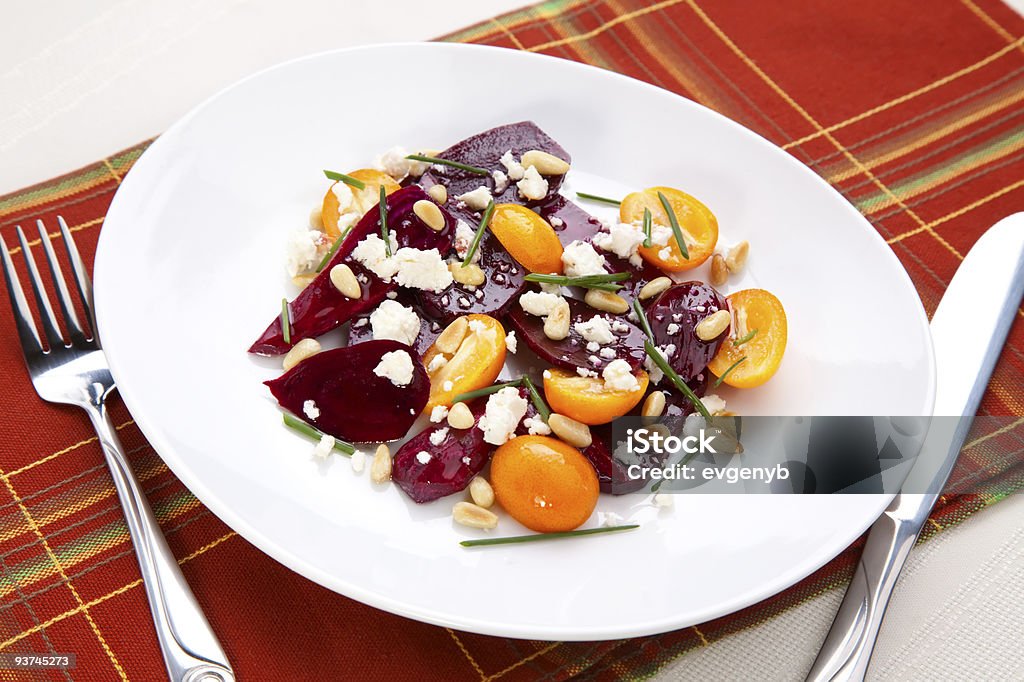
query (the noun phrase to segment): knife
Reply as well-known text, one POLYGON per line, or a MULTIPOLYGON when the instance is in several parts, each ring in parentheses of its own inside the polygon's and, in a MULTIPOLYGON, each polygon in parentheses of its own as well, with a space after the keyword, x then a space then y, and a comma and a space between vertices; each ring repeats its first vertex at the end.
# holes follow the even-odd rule
MULTIPOLYGON (((987 231, 967 254, 941 300, 930 324, 936 360, 936 417, 964 417, 957 419, 934 419, 921 448, 932 456, 921 458, 907 480, 916 479, 912 488, 905 482, 904 490, 940 491, 951 473, 1024 294, 1024 212, 1005 218, 987 231)), ((806 680, 863 681, 886 608, 900 572, 940 493, 899 493, 870 529, 859 563, 833 623, 806 680)))

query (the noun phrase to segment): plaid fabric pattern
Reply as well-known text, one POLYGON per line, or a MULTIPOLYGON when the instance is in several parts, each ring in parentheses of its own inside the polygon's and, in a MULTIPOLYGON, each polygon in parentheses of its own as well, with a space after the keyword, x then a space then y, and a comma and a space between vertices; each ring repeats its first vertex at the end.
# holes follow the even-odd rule
MULTIPOLYGON (((996 0, 866 0, 856 3, 808 2, 748 3, 731 0, 558 0, 499 17, 444 38, 540 52, 619 71, 691 97, 765 135, 821 174, 868 217, 908 269, 930 314, 963 256, 986 227, 1024 205, 1024 20, 996 0)), ((655 637, 596 643, 521 641, 473 635, 405 620, 338 596, 288 571, 245 542, 203 507, 170 473, 119 404, 112 409, 120 434, 180 563, 243 680, 313 679, 534 680, 644 678, 675 656, 752 625, 847 581, 859 549, 856 545, 794 587, 746 610, 702 625, 655 637)), ((0 652, 75 652, 79 663, 73 672, 0 672, 0 679, 151 680, 165 675, 119 504, 95 438, 81 413, 38 400, 23 368, 7 299, 0 296, 0 367, 5 380, 0 405, 6 423, 0 453, 0 652)), ((984 481, 973 495, 945 497, 933 514, 926 538, 1020 488, 1023 480, 1024 326, 1018 318, 983 404, 983 414, 1018 416, 1000 431, 980 435, 965 448, 958 474, 984 481)), ((91 262, 107 206, 124 175, 146 146, 142 145, 60 178, 0 199, 0 234, 16 245, 14 226, 42 219, 53 233, 58 213, 70 223, 86 261, 91 262)))

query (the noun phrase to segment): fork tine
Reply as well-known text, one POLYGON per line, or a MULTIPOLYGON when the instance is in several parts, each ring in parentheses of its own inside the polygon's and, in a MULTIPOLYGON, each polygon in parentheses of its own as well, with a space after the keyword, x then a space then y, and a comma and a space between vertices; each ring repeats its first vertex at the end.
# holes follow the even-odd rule
POLYGON ((21 244, 24 258, 28 269, 32 287, 40 314, 43 331, 51 351, 65 345, 46 292, 27 241, 21 227, 17 225, 16 230, 21 244))
POLYGON ((49 235, 42 220, 37 220, 37 227, 43 247, 50 269, 51 277, 56 291, 57 291, 59 304, 72 342, 85 339, 84 334, 75 311, 60 265, 55 255, 49 235))
POLYGON ((89 324, 92 338, 97 338, 95 320, 93 310, 93 301, 91 283, 71 232, 66 222, 62 216, 58 216, 58 221, 81 303, 89 324))
POLYGON ((5 241, 0 236, 0 247, 2 251, 3 270, 21 344, 27 360, 32 355, 39 354, 43 350, 33 322, 32 315, 13 264, 5 241))

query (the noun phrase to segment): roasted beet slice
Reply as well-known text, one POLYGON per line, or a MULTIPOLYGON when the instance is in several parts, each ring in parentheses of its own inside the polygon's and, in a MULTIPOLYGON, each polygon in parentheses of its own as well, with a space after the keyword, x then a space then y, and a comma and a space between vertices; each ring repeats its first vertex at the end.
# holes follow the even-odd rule
MULTIPOLYGON (((526 151, 540 150, 571 162, 569 153, 531 121, 525 121, 496 127, 467 138, 438 154, 438 158, 455 161, 488 170, 505 173, 506 169, 499 159, 509 150, 517 162, 526 151)), ((542 204, 551 197, 556 195, 565 176, 546 176, 549 186, 547 196, 539 201, 525 201, 519 195, 515 181, 510 180, 501 193, 496 192, 495 181, 492 175, 483 176, 452 167, 430 168, 420 180, 425 187, 440 183, 446 186, 451 202, 456 197, 484 185, 491 190, 495 203, 514 203, 532 206, 542 204)))
POLYGON ((403 437, 426 405, 429 395, 429 378, 422 364, 412 356, 413 373, 411 383, 397 387, 390 379, 376 375, 374 371, 385 353, 396 351, 415 352, 408 346, 392 340, 379 340, 321 352, 301 362, 279 378, 265 382, 281 406, 326 433, 342 439, 357 442, 394 440, 403 437), (309 417, 304 404, 311 400, 314 404, 313 413, 320 412, 314 420, 309 417))
POLYGON ((646 356, 643 332, 624 317, 602 313, 575 299, 567 299, 571 315, 569 336, 561 341, 552 341, 543 332, 543 319, 525 312, 517 303, 510 308, 508 316, 513 327, 532 350, 542 359, 556 366, 569 369, 582 368, 598 371, 614 359, 624 359, 634 370, 642 365, 646 356), (608 322, 616 341, 596 349, 588 349, 588 341, 575 328, 576 323, 587 322, 596 316, 604 317, 608 322), (600 355, 601 349, 611 349, 615 354, 611 358, 600 355), (592 356, 597 357, 598 363, 591 361, 592 356))
POLYGON ((393 461, 392 480, 417 503, 429 502, 465 489, 469 483, 483 468, 495 447, 483 441, 484 433, 475 423, 484 413, 488 397, 482 397, 467 403, 475 419, 473 427, 462 430, 449 427, 446 422, 431 425, 405 443, 397 452, 393 461))
MULTIPOLYGON (((288 306, 291 325, 290 340, 292 344, 304 338, 317 337, 335 328, 357 315, 371 311, 391 291, 398 287, 395 283, 385 283, 364 268, 350 257, 355 246, 370 233, 380 234, 379 211, 371 210, 354 226, 327 266, 288 306), (347 299, 335 288, 329 278, 330 268, 339 263, 347 263, 362 281, 362 295, 360 299, 347 299)), ((455 219, 442 208, 447 223, 442 231, 432 230, 413 213, 412 208, 416 201, 429 198, 420 186, 410 186, 394 192, 387 198, 388 227, 395 232, 399 247, 411 247, 424 250, 435 248, 444 256, 450 249, 455 226, 455 219)), ((250 347, 249 352, 262 355, 279 355, 287 352, 291 346, 283 339, 280 315, 276 315, 262 336, 250 347)))
POLYGON ((706 317, 719 310, 728 308, 726 299, 709 285, 695 281, 672 286, 656 298, 648 307, 646 313, 657 345, 662 348, 672 346, 667 358, 669 363, 685 382, 702 373, 706 373, 706 367, 728 334, 728 328, 717 338, 707 342, 699 339, 695 332, 696 325, 706 317))
MULTIPOLYGON (((397 293, 396 300, 405 306, 411 307, 421 319, 420 332, 412 346, 420 359, 445 327, 425 314, 414 292, 407 289, 400 289, 397 293)), ((373 336, 369 318, 372 310, 352 319, 349 326, 348 346, 372 340, 373 336)))
POLYGON ((478 264, 484 272, 486 278, 484 284, 471 288, 456 282, 440 293, 425 291, 417 292, 421 307, 427 315, 446 323, 459 316, 472 313, 501 316, 509 309, 525 286, 525 270, 511 256, 491 232, 486 231, 480 240, 479 249, 481 256, 478 264))

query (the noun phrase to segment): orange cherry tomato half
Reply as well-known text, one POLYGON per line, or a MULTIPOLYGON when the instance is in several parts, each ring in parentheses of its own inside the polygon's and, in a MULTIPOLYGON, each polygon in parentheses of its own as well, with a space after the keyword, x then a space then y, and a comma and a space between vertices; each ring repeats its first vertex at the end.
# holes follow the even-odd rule
POLYGON ((488 227, 514 259, 530 272, 550 274, 561 274, 563 266, 561 259, 563 248, 557 235, 549 223, 527 207, 515 204, 497 204, 494 209, 488 227))
MULTIPOLYGON (((432 372, 428 372, 431 384, 429 399, 426 408, 428 412, 438 405, 450 406, 456 395, 492 385, 504 365, 506 354, 505 330, 498 320, 487 315, 471 314, 466 316, 470 327, 457 350, 451 356, 445 355, 447 361, 432 372)), ((428 348, 423 358, 424 366, 430 367, 435 357, 441 353, 434 343, 428 348)))
POLYGON ((348 174, 366 185, 361 189, 341 183, 343 187, 338 189, 342 195, 351 194, 351 201, 342 211, 335 188, 340 181, 333 184, 326 193, 323 200, 321 214, 324 231, 333 240, 340 236, 341 232, 364 215, 369 210, 378 206, 380 187, 384 186, 387 196, 401 188, 393 178, 380 171, 373 169, 359 169, 348 174), (346 216, 339 227, 339 219, 342 214, 346 216))
POLYGON ((629 391, 606 389, 602 377, 583 377, 574 372, 551 367, 544 375, 544 386, 545 396, 552 410, 582 423, 593 425, 603 424, 626 414, 636 406, 643 397, 649 382, 648 374, 641 369, 634 373, 638 383, 637 389, 629 391))
POLYGON ((727 297, 735 322, 733 329, 709 364, 710 371, 720 378, 725 373, 723 383, 740 388, 751 388, 763 384, 775 374, 783 358, 787 341, 787 318, 781 302, 770 292, 760 289, 747 289, 735 293, 727 297))
POLYGON ((491 482, 498 502, 518 522, 536 532, 557 532, 575 529, 587 520, 595 508, 599 492, 598 478, 593 467, 579 451, 557 439, 549 437, 528 435, 514 438, 498 448, 491 461, 491 482))
POLYGON ((654 224, 670 228, 670 220, 659 196, 659 192, 665 196, 677 219, 687 247, 688 258, 684 256, 673 233, 666 245, 655 244, 650 247, 639 247, 639 254, 647 261, 667 272, 677 272, 696 268, 713 255, 718 238, 718 222, 710 209, 697 199, 679 190, 668 187, 653 187, 626 195, 620 205, 620 221, 630 223, 643 220, 645 208, 650 210, 654 224))

